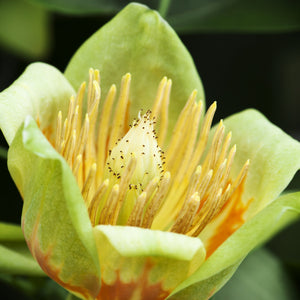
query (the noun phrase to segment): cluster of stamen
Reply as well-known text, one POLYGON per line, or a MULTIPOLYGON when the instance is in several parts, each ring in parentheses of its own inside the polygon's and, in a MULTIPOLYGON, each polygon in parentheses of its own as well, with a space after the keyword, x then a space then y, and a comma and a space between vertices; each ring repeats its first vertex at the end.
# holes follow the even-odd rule
POLYGON ((194 236, 198 236, 208 223, 218 215, 247 174, 249 160, 245 163, 239 174, 234 180, 229 176, 236 151, 236 146, 230 147, 231 133, 225 134, 225 128, 222 121, 217 125, 210 147, 207 147, 212 120, 216 109, 215 103, 209 108, 201 124, 203 109, 203 102, 196 102, 196 91, 192 93, 181 113, 173 130, 172 136, 165 154, 161 148, 164 144, 168 129, 168 110, 171 87, 171 81, 164 77, 159 85, 156 98, 152 108, 129 124, 129 90, 131 77, 127 73, 122 79, 118 102, 114 105, 116 94, 116 86, 112 85, 104 101, 100 106, 101 93, 99 71, 90 70, 90 77, 87 92, 86 112, 83 112, 86 83, 81 84, 76 97, 71 97, 67 116, 63 119, 62 112, 58 112, 55 140, 51 142, 68 163, 77 181, 86 204, 91 221, 94 226, 98 224, 126 225, 165 230, 194 236), (154 126, 160 127, 154 130, 154 126))

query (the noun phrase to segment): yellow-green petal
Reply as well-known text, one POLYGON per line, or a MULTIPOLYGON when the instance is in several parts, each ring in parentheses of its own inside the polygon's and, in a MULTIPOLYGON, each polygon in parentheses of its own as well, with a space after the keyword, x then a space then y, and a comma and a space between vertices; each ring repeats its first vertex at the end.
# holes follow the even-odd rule
POLYGON ((134 227, 122 226, 98 225, 94 229, 98 250, 99 258, 101 262, 102 286, 100 294, 103 299, 112 299, 119 293, 124 297, 123 293, 127 293, 126 299, 130 299, 134 294, 137 299, 152 299, 154 300, 163 299, 181 282, 193 273, 203 262, 205 258, 205 249, 200 239, 174 233, 158 231, 134 227))
POLYGON ((100 274, 96 247, 91 225, 81 193, 71 170, 64 159, 56 152, 46 139, 32 118, 28 116, 14 138, 8 153, 8 164, 9 170, 24 200, 22 216, 22 227, 26 241, 33 255, 45 272, 57 282, 70 291, 86 299, 94 299, 100 289, 100 274))
POLYGON ((79 86, 82 81, 87 81, 88 70, 92 67, 99 69, 102 75, 101 86, 105 96, 111 84, 118 84, 122 76, 128 72, 132 73, 132 81, 130 97, 134 109, 133 114, 134 118, 141 108, 148 109, 152 107, 151 103, 155 98, 158 85, 161 79, 165 76, 173 80, 171 99, 170 114, 170 123, 174 124, 175 118, 193 90, 197 89, 199 98, 203 99, 204 95, 202 84, 191 56, 174 31, 158 13, 140 4, 132 3, 123 9, 119 14, 87 40, 74 55, 67 68, 65 74, 74 87, 79 86))
POLYGON ((173 300, 203 300, 214 294, 229 279, 241 262, 250 251, 264 242, 284 227, 293 222, 300 216, 300 192, 283 195, 265 208, 245 224, 226 240, 209 258, 196 272, 180 285, 176 289, 168 299, 173 300))
POLYGON ((9 145, 11 143, 18 129, 27 115, 31 115, 35 119, 39 116, 43 130, 54 123, 59 109, 65 112, 68 106, 70 96, 75 93, 73 88, 65 78, 61 72, 54 67, 44 63, 33 63, 27 67, 23 74, 7 89, 0 93, 0 127, 9 145))
POLYGON ((289 136, 276 126, 267 120, 262 114, 255 110, 249 109, 225 119, 224 123, 227 132, 232 131, 232 144, 237 144, 237 151, 232 171, 236 174, 240 169, 247 159, 250 159, 250 166, 243 194, 243 201, 253 199, 249 210, 246 215, 249 218, 279 196, 292 179, 297 171, 300 167, 300 143, 289 136))

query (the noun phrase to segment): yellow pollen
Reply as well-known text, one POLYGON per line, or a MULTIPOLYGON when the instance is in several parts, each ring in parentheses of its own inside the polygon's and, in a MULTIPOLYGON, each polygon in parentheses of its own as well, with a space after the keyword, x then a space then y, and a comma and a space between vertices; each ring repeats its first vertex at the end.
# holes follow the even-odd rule
POLYGON ((100 77, 99 71, 91 69, 89 73, 89 83, 81 85, 76 96, 70 99, 68 112, 65 117, 60 110, 57 115, 56 134, 46 136, 58 152, 63 156, 70 167, 77 181, 87 208, 93 226, 99 224, 124 225, 170 231, 197 237, 209 223, 217 216, 247 175, 249 164, 247 160, 236 178, 231 178, 231 171, 236 151, 236 145, 230 146, 232 135, 230 131, 225 137, 225 127, 222 121, 216 127, 211 144, 208 146, 208 139, 214 114, 216 110, 216 103, 213 103, 203 118, 204 105, 201 101, 197 102, 197 92, 193 91, 181 113, 172 131, 172 136, 166 148, 166 153, 162 150, 168 130, 168 110, 172 81, 164 77, 159 84, 157 94, 152 107, 144 114, 140 113, 131 125, 129 121, 130 90, 131 74, 126 74, 122 79, 118 100, 116 101, 117 89, 115 85, 111 86, 105 99, 101 99, 100 77), (85 105, 85 95, 87 93, 87 100, 85 105))

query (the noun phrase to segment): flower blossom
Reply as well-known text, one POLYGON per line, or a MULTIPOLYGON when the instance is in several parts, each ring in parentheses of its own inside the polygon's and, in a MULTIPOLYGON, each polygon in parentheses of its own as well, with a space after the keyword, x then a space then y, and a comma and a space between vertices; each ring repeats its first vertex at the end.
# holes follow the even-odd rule
POLYGON ((53 67, 40 63, 31 64, 17 81, 0 95, 0 126, 10 146, 8 158, 9 170, 24 200, 22 216, 22 229, 30 251, 45 273, 80 299, 208 299, 229 279, 245 256, 255 247, 297 217, 300 204, 299 192, 279 196, 300 166, 300 145, 255 110, 247 110, 227 118, 211 128, 216 107, 215 102, 205 111, 202 87, 190 57, 170 27, 156 13, 140 5, 132 4, 127 7, 80 48, 71 61, 64 75, 53 67), (114 85, 123 74, 120 87, 114 85), (174 51, 164 50, 166 42, 174 51))

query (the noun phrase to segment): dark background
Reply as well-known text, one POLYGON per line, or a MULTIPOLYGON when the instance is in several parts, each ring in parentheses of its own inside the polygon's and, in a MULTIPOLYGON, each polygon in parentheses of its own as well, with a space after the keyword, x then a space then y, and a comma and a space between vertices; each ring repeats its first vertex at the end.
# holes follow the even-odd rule
MULTIPOLYGON (((300 123, 299 119, 300 107, 300 31, 291 33, 271 34, 191 34, 179 35, 193 57, 205 89, 207 106, 214 101, 218 101, 218 108, 215 120, 226 117, 234 113, 250 107, 258 109, 270 120, 296 139, 300 140, 300 123)), ((59 15, 53 15, 53 44, 48 56, 42 61, 52 64, 63 72, 71 56, 76 50, 88 37, 102 26, 110 18, 88 17, 75 17, 59 15)), ((300 285, 299 274, 299 266, 295 268, 295 260, 299 265, 299 231, 300 227, 298 222, 273 239, 267 246, 274 253, 279 257, 289 271, 293 282, 300 285)), ((0 220, 20 224, 22 201, 8 173, 5 160, 0 158, 1 193, 0 220)), ((0 91, 9 86, 24 70, 27 65, 32 61, 16 55, 10 50, 0 48, 0 91)), ((0 292, 8 292, 10 296, 0 297, 2 299, 22 299, 22 295, 0 282, 0 292)), ((289 187, 293 189, 299 189, 300 185, 299 179, 296 178, 289 187)), ((5 140, 1 135, 1 145, 7 147, 5 140)))

